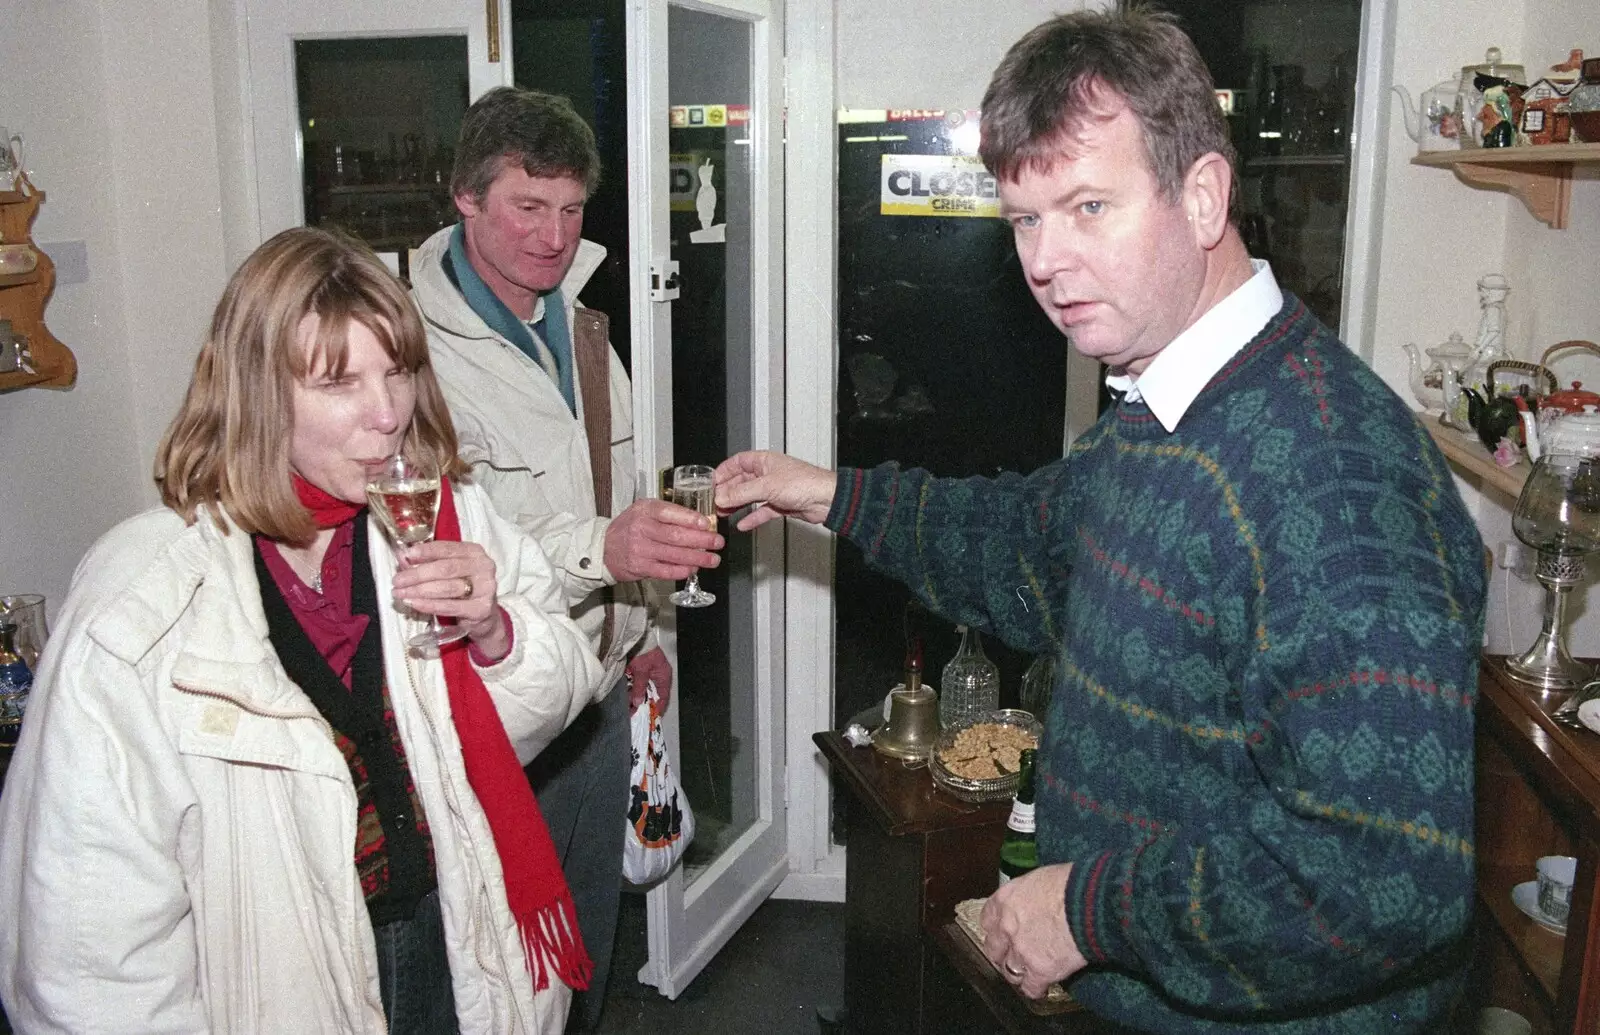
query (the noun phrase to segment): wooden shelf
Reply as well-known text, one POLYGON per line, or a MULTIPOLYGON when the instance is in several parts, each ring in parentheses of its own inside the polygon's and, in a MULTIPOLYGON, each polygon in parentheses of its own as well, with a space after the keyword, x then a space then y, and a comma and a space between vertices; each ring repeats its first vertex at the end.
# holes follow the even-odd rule
POLYGON ((1566 937, 1549 931, 1521 912, 1511 900, 1512 890, 1518 884, 1529 879, 1525 870, 1502 867, 1480 866, 1477 874, 1478 896, 1481 905, 1487 910, 1522 966, 1533 979, 1546 998, 1543 1006, 1548 1010, 1552 1008, 1558 993, 1566 937))
POLYGON ((1477 148, 1422 153, 1412 159, 1414 165, 1450 168, 1460 180, 1474 187, 1505 190, 1519 198, 1534 216, 1554 229, 1566 229, 1570 204, 1572 169, 1577 164, 1600 163, 1600 142, 1511 148, 1477 148))
POLYGON ((20 274, 0 275, 0 288, 24 286, 37 283, 42 275, 37 268, 29 272, 20 274))
POLYGON ((1514 502, 1520 493, 1531 467, 1525 456, 1514 466, 1509 468, 1498 466, 1476 436, 1440 424, 1437 413, 1417 412, 1416 416, 1451 463, 1489 488, 1496 490, 1514 502))
MULTIPOLYGON (((75 382, 77 365, 71 350, 52 335, 45 323, 44 311, 55 284, 54 265, 49 256, 40 251, 36 268, 28 273, 0 276, 0 318, 10 321, 13 330, 26 338, 35 371, 0 372, 0 392, 33 387, 69 387, 75 382)), ((20 182, 21 190, 0 192, 0 234, 7 243, 31 242, 30 227, 46 195, 31 184, 24 175, 20 182)))

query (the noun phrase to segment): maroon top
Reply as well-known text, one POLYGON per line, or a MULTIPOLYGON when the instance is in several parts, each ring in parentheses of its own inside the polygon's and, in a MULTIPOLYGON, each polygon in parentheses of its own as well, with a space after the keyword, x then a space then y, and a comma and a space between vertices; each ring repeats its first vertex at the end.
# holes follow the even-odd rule
POLYGON ((352 613, 352 552, 354 528, 353 520, 337 527, 321 562, 322 590, 320 594, 304 583, 282 555, 277 545, 263 538, 259 539, 261 556, 290 609, 313 645, 348 689, 351 685, 353 658, 370 619, 365 615, 352 613))

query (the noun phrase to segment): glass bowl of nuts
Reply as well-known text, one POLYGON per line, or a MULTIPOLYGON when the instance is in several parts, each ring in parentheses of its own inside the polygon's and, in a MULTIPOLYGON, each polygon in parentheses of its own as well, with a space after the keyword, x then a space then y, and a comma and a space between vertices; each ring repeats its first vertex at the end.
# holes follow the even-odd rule
POLYGON ((1015 794, 1019 777, 1020 753, 1024 748, 1037 748, 1042 727, 1030 712, 1014 709, 1001 709, 949 727, 942 732, 931 754, 930 767, 935 783, 958 798, 975 803, 1008 799, 1015 794))

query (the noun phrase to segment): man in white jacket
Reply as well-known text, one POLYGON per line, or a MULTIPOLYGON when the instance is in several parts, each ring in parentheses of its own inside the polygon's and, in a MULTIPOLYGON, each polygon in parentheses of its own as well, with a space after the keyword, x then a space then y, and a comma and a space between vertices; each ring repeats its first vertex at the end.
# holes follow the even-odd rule
POLYGON ((473 104, 464 117, 451 187, 462 221, 425 241, 412 266, 413 293, 427 324, 432 360, 477 484, 486 489, 496 507, 539 539, 565 588, 572 616, 590 636, 605 668, 607 689, 631 678, 631 695, 613 690, 589 709, 529 769, 576 901, 583 938, 596 965, 592 985, 572 1011, 571 1031, 596 1026, 603 1000, 618 912, 629 762, 628 705, 637 705, 650 682, 669 695, 673 673, 651 632, 644 579, 682 580, 699 567, 715 567, 723 541, 706 519, 684 507, 636 497, 630 385, 625 369, 608 341, 606 316, 578 305, 577 293, 603 260, 605 249, 581 238, 584 204, 599 180, 600 166, 593 133, 564 98, 510 87, 493 90, 473 104))

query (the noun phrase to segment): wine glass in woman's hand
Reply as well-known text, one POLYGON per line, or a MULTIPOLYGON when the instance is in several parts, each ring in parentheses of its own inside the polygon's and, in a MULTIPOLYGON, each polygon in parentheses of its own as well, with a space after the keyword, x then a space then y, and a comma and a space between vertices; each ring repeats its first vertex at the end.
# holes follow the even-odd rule
MULTIPOLYGON (((437 465, 432 460, 417 460, 398 454, 388 458, 368 475, 366 491, 371 511, 377 516, 397 550, 433 540, 440 501, 441 479, 437 465)), ((466 631, 459 626, 441 627, 435 615, 428 615, 428 628, 407 640, 409 646, 428 656, 435 656, 441 646, 466 637, 466 631)))

